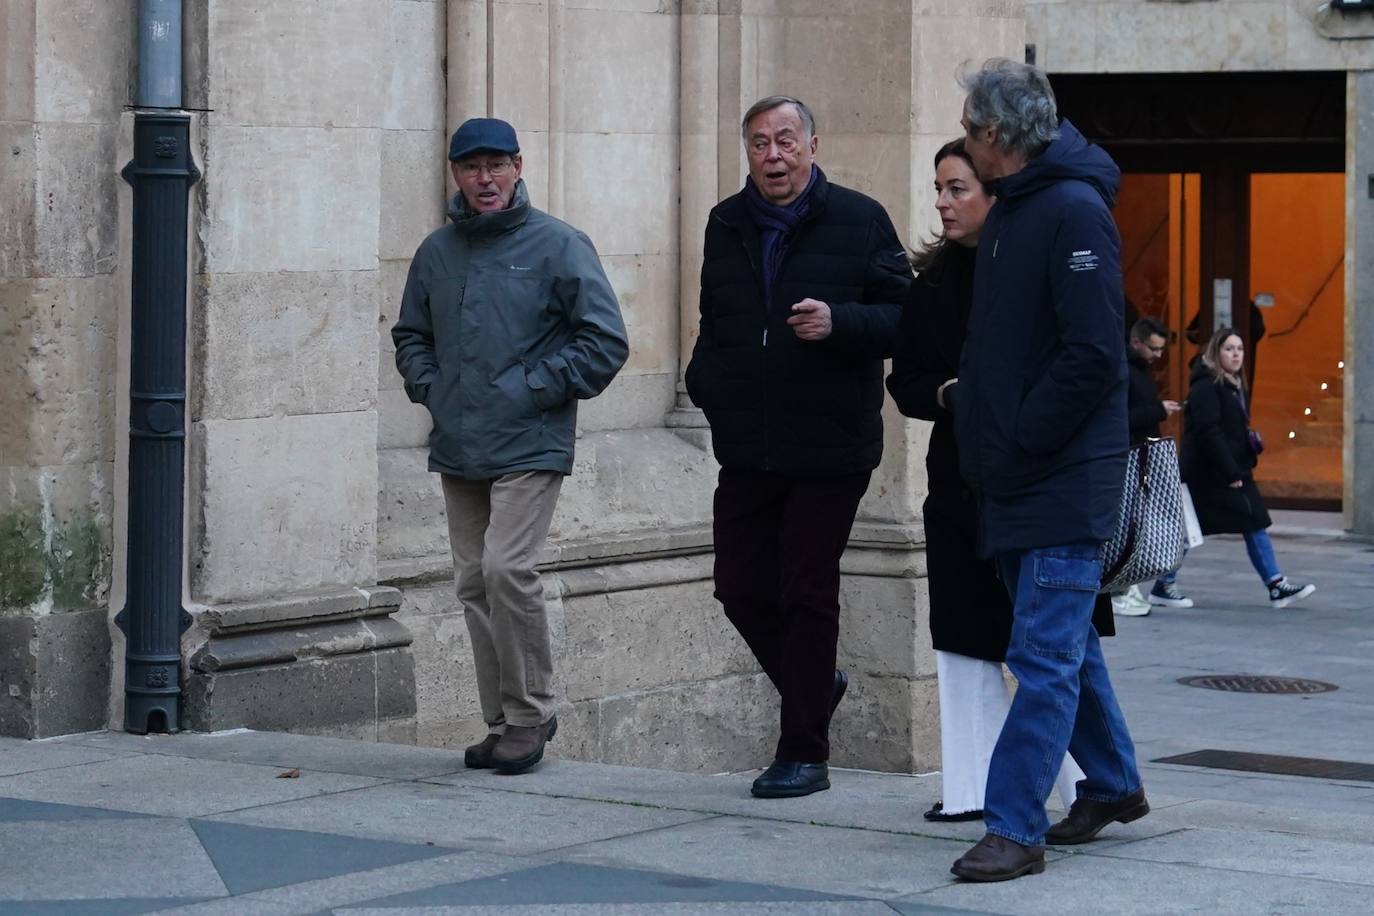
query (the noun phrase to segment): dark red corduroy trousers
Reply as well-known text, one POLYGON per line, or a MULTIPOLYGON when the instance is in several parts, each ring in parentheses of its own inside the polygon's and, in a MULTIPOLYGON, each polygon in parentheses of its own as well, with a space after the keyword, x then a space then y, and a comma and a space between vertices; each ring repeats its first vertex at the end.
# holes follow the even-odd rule
POLYGON ((868 486, 870 473, 817 477, 791 477, 765 471, 722 468, 714 498, 715 595, 781 696, 781 734, 775 756, 788 761, 815 763, 828 761, 830 708, 833 689, 839 621, 840 558, 846 546, 860 500, 868 486))

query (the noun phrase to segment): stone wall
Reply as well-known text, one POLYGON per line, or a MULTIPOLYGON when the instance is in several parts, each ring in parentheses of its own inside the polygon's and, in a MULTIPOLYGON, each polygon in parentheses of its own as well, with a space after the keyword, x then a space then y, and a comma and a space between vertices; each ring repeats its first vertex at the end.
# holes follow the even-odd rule
POLYGON ((1374 34, 1374 18, 1367 14, 1342 15, 1305 0, 1151 0, 1025 0, 1026 41, 1035 46, 1037 63, 1052 73, 1185 72, 1300 70, 1349 70, 1374 68, 1374 41, 1349 40, 1357 36, 1374 34))
MULTIPOLYGON (((933 229, 930 155, 959 131, 958 64, 1022 50, 1021 2, 940 0, 340 0, 329 3, 203 1, 186 4, 187 107, 198 110, 193 132, 203 177, 193 197, 187 510, 185 726, 204 729, 246 726, 457 746, 482 733, 463 618, 455 602, 439 482, 425 468, 428 415, 404 398, 388 336, 413 248, 445 218, 447 133, 468 116, 503 116, 520 131, 532 201, 589 233, 618 292, 633 344, 628 365, 605 394, 580 409, 577 466, 565 486, 542 567, 555 623, 564 722, 555 751, 587 759, 709 770, 762 762, 775 739, 776 696, 712 598, 710 517, 715 468, 702 418, 682 394, 680 376, 694 339, 701 238, 708 209, 741 186, 745 172, 738 119, 754 98, 779 91, 803 96, 818 113, 821 164, 833 179, 878 197, 908 240, 933 229)), ((0 391, 7 504, 93 520, 98 553, 82 603, 98 632, 65 638, 100 659, 73 667, 105 684, 110 542, 120 560, 120 461, 127 393, 127 199, 114 180, 133 24, 111 4, 4 3, 6 87, 0 117, 23 165, 0 175, 27 208, 0 221, 7 321, 2 366, 21 367, 29 396, 0 391), (86 109, 54 88, 49 113, 13 93, 30 69, 80 69, 86 109), (51 120, 85 139, 36 151, 51 120), (47 413, 34 407, 34 394, 70 399, 47 413), (39 300, 28 290, 40 279, 62 295, 39 300), (61 350, 30 343, 58 334, 61 350)), ((839 650, 853 685, 834 727, 837 763, 903 770, 934 768, 939 754, 919 517, 925 430, 888 409, 886 450, 843 562, 846 612, 839 650)), ((47 571, 76 556, 24 544, 13 556, 45 569, 37 594, 13 603, 0 625, 56 619, 69 578, 47 571)), ((27 670, 57 671, 39 642, 27 670)), ((63 523, 34 526, 55 544, 63 523)))
POLYGON ((0 344, 0 733, 36 737, 90 729, 103 724, 109 684, 107 610, 111 583, 116 371, 118 184, 116 151, 121 108, 127 101, 133 34, 129 5, 90 1, 8 0, 0 6, 0 344))

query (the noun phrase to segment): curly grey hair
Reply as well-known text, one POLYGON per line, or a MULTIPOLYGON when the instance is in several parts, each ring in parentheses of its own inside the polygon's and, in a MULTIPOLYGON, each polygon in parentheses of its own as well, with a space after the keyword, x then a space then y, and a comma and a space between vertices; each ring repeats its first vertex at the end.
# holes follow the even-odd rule
POLYGON ((992 58, 976 71, 966 71, 959 76, 959 83, 968 93, 965 115, 970 127, 975 130, 993 126, 998 130, 998 145, 1006 152, 1018 152, 1030 157, 1038 154, 1059 136, 1058 118, 1055 96, 1046 74, 1038 68, 1004 58, 992 58))
POLYGON ((794 107, 802 123, 805 134, 804 139, 808 139, 815 134, 815 119, 809 107, 796 98, 783 95, 774 95, 759 100, 749 107, 742 120, 741 127, 742 135, 747 141, 749 124, 757 115, 789 104, 794 107))

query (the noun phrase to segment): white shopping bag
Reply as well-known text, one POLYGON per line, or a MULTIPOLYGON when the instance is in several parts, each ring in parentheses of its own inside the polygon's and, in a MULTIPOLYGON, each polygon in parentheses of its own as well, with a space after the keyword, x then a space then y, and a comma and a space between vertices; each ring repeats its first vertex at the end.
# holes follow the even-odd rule
POLYGON ((1204 543, 1204 537, 1195 510, 1187 483, 1180 485, 1181 491, 1181 498, 1184 517, 1185 537, 1186 546, 1190 549, 1196 548, 1204 543))

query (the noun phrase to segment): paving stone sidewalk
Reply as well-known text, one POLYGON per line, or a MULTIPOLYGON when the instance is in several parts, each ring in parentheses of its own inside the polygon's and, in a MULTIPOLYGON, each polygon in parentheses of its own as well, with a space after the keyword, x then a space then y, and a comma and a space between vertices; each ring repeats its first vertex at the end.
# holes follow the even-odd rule
POLYGON ((1083 847, 1052 850, 1046 874, 999 885, 963 885, 948 875, 949 864, 982 833, 980 824, 931 825, 919 816, 940 794, 939 774, 909 776, 838 770, 832 791, 799 800, 757 801, 747 794, 754 771, 725 775, 688 774, 549 760, 535 773, 515 778, 465 770, 453 751, 254 732, 144 737, 105 732, 36 742, 0 739, 0 914, 128 914, 158 912, 210 914, 629 914, 1238 913, 1369 913, 1374 892, 1374 781, 1290 776, 1149 762, 1206 748, 1374 764, 1374 546, 1329 538, 1285 536, 1275 539, 1284 570, 1320 585, 1312 599, 1281 612, 1269 609, 1238 539, 1213 539, 1190 557, 1179 582, 1200 606, 1118 621, 1119 638, 1106 641, 1113 673, 1138 745, 1154 813, 1083 847), (1207 673, 1313 678, 1339 685, 1335 692, 1300 695, 1230 693, 1184 686, 1177 679, 1207 673))

